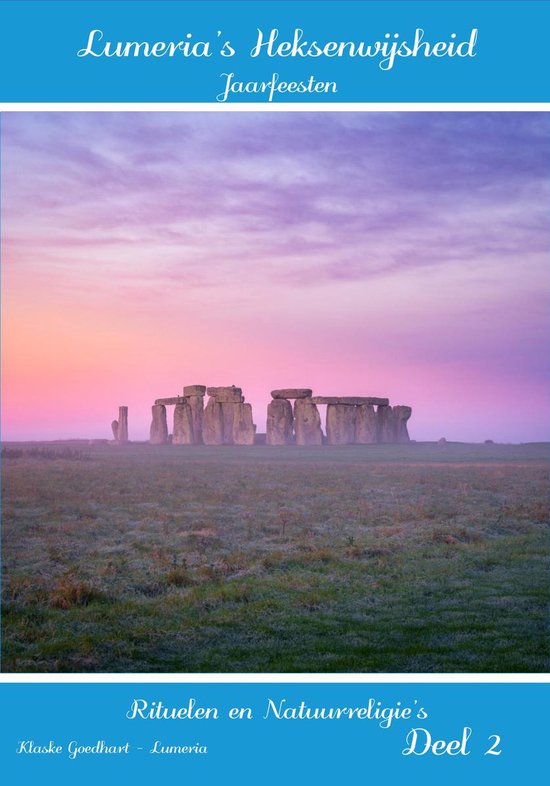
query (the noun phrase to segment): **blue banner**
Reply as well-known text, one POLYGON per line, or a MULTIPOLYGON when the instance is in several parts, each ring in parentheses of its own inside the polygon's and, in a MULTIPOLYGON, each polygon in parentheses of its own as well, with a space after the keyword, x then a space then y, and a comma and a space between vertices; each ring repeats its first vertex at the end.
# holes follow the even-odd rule
POLYGON ((538 35, 549 24, 548 2, 282 2, 1 2, 0 51, 0 100, 8 102, 191 102, 219 103, 248 102, 538 102, 548 100, 548 49, 538 35))
POLYGON ((546 755, 545 712, 549 696, 548 685, 411 684, 397 685, 355 684, 156 684, 36 684, 3 687, 3 716, 7 718, 0 745, 3 773, 10 782, 29 783, 84 784, 111 783, 133 779, 140 783, 163 781, 252 784, 366 782, 441 784, 515 784, 527 770, 534 775, 544 772, 546 755))

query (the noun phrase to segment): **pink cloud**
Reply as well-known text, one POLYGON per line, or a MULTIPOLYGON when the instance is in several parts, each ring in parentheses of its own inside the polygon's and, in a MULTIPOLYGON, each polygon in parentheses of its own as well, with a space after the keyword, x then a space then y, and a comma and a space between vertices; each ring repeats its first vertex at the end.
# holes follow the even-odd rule
POLYGON ((119 403, 130 406, 131 437, 147 437, 150 405, 155 397, 175 394, 187 383, 243 385, 261 429, 271 387, 307 385, 319 393, 383 395, 414 407, 410 433, 417 438, 534 440, 547 438, 545 407, 547 369, 548 125, 544 115, 535 113, 365 114, 196 114, 20 113, 3 118, 3 418, 5 439, 106 436, 119 403))

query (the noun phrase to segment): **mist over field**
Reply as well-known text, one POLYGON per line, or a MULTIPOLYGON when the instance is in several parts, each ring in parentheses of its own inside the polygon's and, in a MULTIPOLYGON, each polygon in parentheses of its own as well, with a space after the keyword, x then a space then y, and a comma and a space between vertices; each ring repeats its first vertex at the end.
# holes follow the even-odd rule
POLYGON ((425 444, 302 448, 257 447, 7 445, 3 461, 3 670, 9 672, 544 672, 549 669, 548 614, 548 446, 425 444))

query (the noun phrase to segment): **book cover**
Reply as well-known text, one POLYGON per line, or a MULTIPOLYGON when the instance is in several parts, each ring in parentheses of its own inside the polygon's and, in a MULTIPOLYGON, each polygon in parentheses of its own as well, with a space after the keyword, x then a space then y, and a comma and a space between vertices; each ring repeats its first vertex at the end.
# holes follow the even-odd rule
POLYGON ((511 783, 523 772, 543 774, 543 700, 548 690, 548 171, 550 133, 544 50, 526 43, 548 17, 548 3, 4 2, 0 49, 2 296, 2 768, 23 783, 168 778, 274 783, 384 777, 390 780, 511 783))

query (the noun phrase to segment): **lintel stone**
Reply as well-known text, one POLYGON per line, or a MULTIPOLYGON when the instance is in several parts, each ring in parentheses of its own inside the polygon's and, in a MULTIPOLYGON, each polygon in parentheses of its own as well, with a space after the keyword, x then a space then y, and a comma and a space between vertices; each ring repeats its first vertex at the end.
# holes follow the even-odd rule
POLYGON ((295 399, 308 398, 312 396, 312 389, 287 388, 289 389, 279 389, 271 391, 271 395, 273 399, 295 399))
POLYGON ((193 385, 189 386, 185 386, 183 390, 183 397, 200 396, 204 396, 206 392, 206 386, 200 385, 193 385))
POLYGON ((312 403, 319 405, 341 405, 358 406, 366 404, 384 406, 389 405, 389 398, 369 397, 346 397, 324 396, 316 396, 311 399, 312 403))
POLYGON ((242 396, 242 389, 238 387, 232 386, 220 387, 208 387, 206 391, 208 396, 215 398, 221 397, 229 395, 242 396))

